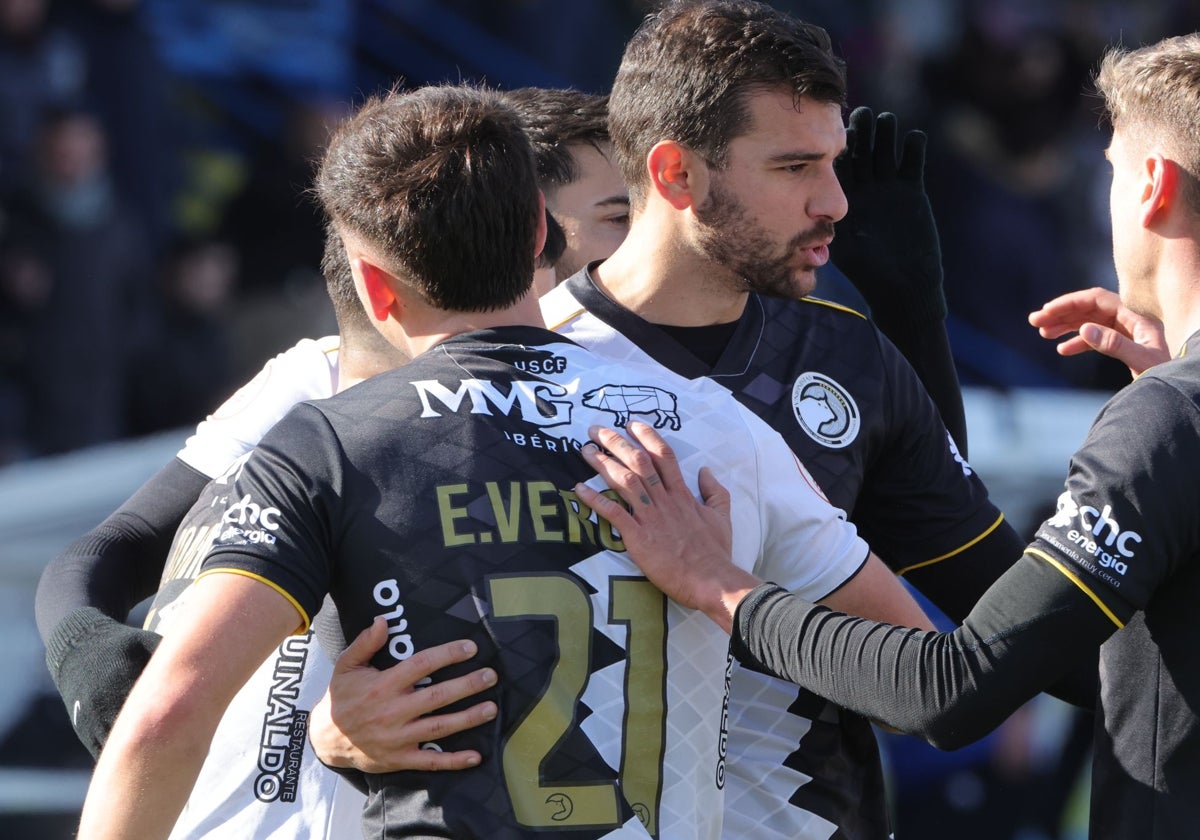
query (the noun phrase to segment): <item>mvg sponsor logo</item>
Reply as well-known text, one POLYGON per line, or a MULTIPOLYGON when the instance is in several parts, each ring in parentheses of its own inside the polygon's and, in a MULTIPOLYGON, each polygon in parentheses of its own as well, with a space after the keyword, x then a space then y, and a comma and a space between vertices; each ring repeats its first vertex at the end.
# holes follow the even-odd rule
POLYGON ((1111 505, 1106 505, 1100 510, 1090 506, 1081 506, 1074 500, 1069 491, 1065 491, 1057 498, 1057 509, 1055 515, 1047 521, 1047 526, 1067 529, 1067 537, 1071 542, 1096 559, 1100 566, 1111 569, 1120 575, 1126 575, 1129 566, 1121 558, 1131 559, 1135 556, 1134 547, 1144 540, 1136 531, 1129 530, 1123 531, 1112 514, 1111 505))
POLYGON ((471 414, 510 416, 516 409, 524 421, 543 427, 565 424, 571 421, 572 402, 550 398, 568 396, 568 389, 553 382, 511 381, 509 393, 503 394, 492 381, 475 379, 461 380, 457 390, 453 391, 435 380, 415 381, 409 383, 417 390, 422 406, 422 418, 442 417, 436 406, 454 413, 458 412, 466 400, 470 400, 471 414))

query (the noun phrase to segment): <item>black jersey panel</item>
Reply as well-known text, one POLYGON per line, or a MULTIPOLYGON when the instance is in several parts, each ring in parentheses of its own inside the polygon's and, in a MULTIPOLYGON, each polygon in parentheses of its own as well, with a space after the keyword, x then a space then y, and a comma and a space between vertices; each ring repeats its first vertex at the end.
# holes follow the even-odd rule
POLYGON ((1073 456, 1064 492, 1058 497, 1056 513, 1038 529, 1038 547, 1056 555, 1089 580, 1114 611, 1127 619, 1133 609, 1145 609, 1153 596, 1193 555, 1200 541, 1200 484, 1190 470, 1180 470, 1182 464, 1200 464, 1200 413, 1194 403, 1172 385, 1151 375, 1133 383, 1112 399, 1098 417, 1080 450, 1073 456))

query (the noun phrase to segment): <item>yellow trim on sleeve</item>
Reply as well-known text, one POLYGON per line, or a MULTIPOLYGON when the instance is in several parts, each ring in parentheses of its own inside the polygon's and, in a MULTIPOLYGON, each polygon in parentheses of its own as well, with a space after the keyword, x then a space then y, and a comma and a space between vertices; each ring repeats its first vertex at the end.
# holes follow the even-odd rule
POLYGON ((1126 626, 1076 574, 1057 559, 1043 551, 1033 548, 1027 548, 1026 553, 1040 558, 1049 563, 1065 576, 1091 599, 1108 618, 1120 629, 1126 626))
POLYGON ((214 573, 223 573, 240 575, 263 583, 283 596, 298 612, 302 620, 300 625, 291 635, 300 635, 308 632, 311 622, 310 617, 293 596, 269 579, 242 569, 223 567, 214 567, 203 571, 197 576, 196 580, 214 573))
POLYGON ((975 538, 963 545, 943 555, 908 566, 896 572, 897 576, 902 576, 909 572, 932 565, 952 557, 975 545, 993 532, 1004 520, 1004 515, 1001 513, 995 522, 975 538))
POLYGON ((815 297, 807 296, 801 299, 803 302, 809 302, 845 312, 861 318, 864 320, 869 320, 865 314, 854 309, 838 303, 815 297))

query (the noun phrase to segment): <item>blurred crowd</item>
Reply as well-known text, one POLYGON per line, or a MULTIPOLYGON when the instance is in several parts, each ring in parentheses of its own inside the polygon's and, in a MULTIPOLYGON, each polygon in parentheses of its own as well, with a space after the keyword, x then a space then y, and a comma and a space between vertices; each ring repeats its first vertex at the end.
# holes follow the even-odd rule
MULTIPOLYGON (((642 0, 379 2, 243 0, 0 0, 0 464, 193 423, 273 353, 300 337, 334 330, 319 276, 320 220, 306 192, 312 162, 331 124, 357 96, 387 83, 442 81, 450 71, 500 86, 538 84, 604 91, 627 35, 651 4, 642 0), (266 36, 303 27, 306 13, 315 29, 340 19, 342 36, 319 49, 306 48, 301 72, 282 58, 216 74, 195 57, 206 49, 230 67, 238 50, 287 57, 287 44, 264 49, 266 36), (236 100, 247 91, 271 97, 273 118, 250 121, 236 100), (258 18, 258 42, 218 23, 224 14, 243 32, 258 18), (396 48, 371 43, 394 32, 396 48)), ((1106 171, 1096 147, 1104 141, 1085 93, 1094 61, 1107 43, 1137 43, 1196 28, 1200 3, 1117 0, 802 0, 775 4, 828 28, 850 67, 851 103, 899 113, 902 128, 923 127, 931 137, 926 179, 941 230, 952 340, 964 384, 1111 388, 1124 373, 1096 358, 1061 359, 1023 323, 1026 313, 1054 295, 1086 285, 1113 284, 1107 227, 1106 171)))
MULTIPOLYGON (((321 220, 307 193, 312 165, 332 125, 356 99, 384 85, 473 78, 502 87, 545 85, 606 91, 627 36, 652 3, 641 0, 0 0, 0 465, 195 423, 276 353, 302 338, 336 331, 320 274, 321 220), (290 38, 307 26, 321 36, 299 48, 290 38)), ((774 5, 827 27, 849 67, 850 104, 897 112, 902 129, 921 127, 930 135, 926 179, 941 234, 952 344, 963 384, 996 388, 1045 387, 1113 389, 1129 377, 1117 363, 1089 357, 1061 358, 1026 325, 1025 314, 1064 291, 1096 284, 1114 286, 1107 209, 1108 171, 1098 150, 1105 140, 1086 90, 1096 59, 1109 44, 1135 45, 1200 28, 1200 0, 775 0, 774 5)), ((1013 724, 975 747, 945 757, 911 749, 911 739, 892 741, 902 822, 916 837, 961 836, 969 829, 975 839, 1054 836, 1086 758, 1087 722, 1042 704, 1024 711, 1013 724)))

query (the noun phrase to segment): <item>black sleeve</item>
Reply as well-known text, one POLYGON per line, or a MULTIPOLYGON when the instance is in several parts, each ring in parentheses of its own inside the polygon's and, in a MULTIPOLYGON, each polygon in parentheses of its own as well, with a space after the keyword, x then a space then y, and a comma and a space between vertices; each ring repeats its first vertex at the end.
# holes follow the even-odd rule
POLYGON ((954 623, 962 623, 982 596, 1022 556, 1026 543, 1005 519, 972 544, 946 558, 905 571, 903 577, 926 597, 954 623))
POLYGON ((156 591, 175 531, 209 478, 175 458, 151 478, 110 516, 94 529, 73 543, 47 565, 39 581, 35 605, 38 629, 45 643, 63 619, 81 607, 93 607, 112 618, 123 622, 132 608, 156 591))
POLYGON ((952 436, 964 458, 968 456, 967 427, 961 390, 945 324, 944 316, 940 318, 916 319, 911 313, 872 309, 872 318, 881 331, 889 338, 914 369, 938 410, 945 426, 952 436))
POLYGON ((158 472, 104 522, 70 546, 44 569, 36 596, 36 621, 46 647, 46 662, 79 740, 97 758, 126 697, 159 643, 159 635, 124 624, 130 609, 156 590, 177 527, 209 479, 177 459, 158 472))
MULTIPOLYGON (((1006 520, 978 541, 945 560, 909 571, 903 576, 955 624, 963 623, 980 598, 1021 556, 1026 544, 1006 520)), ((1098 659, 1094 656, 1081 658, 1062 679, 1046 689, 1047 693, 1081 708, 1094 709, 1098 684, 1098 659)))
POLYGON ((917 736, 942 749, 956 749, 981 738, 1005 720, 1015 710, 1085 658, 1094 662, 1098 646, 1118 628, 1073 582, 1047 562, 1027 554, 987 592, 961 626, 951 633, 923 632, 846 616, 809 603, 771 584, 758 587, 739 604, 734 623, 733 652, 742 661, 800 685, 852 711, 917 736))

